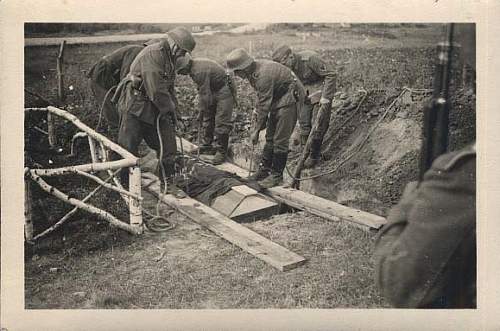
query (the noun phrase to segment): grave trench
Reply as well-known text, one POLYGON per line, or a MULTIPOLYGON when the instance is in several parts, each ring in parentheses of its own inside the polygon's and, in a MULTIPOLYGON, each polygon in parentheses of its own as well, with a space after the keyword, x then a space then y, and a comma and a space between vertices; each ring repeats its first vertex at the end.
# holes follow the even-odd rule
MULTIPOLYGON (((276 215, 296 211, 298 210, 282 202, 279 202, 261 192, 263 190, 255 183, 250 183, 235 174, 223 170, 217 169, 212 165, 200 162, 186 153, 185 158, 185 175, 176 177, 176 185, 180 188, 190 197, 206 205, 227 217, 239 223, 247 223, 267 218, 276 215)), ((154 151, 150 151, 142 160, 141 167, 145 173, 148 171, 152 172, 156 169, 157 159, 154 151)), ((192 149, 188 147, 188 151, 192 149)))

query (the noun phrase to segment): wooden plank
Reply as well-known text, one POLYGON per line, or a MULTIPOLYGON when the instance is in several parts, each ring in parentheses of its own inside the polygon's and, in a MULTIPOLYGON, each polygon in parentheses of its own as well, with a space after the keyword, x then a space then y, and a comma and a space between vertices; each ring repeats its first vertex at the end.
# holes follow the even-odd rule
POLYGON ((258 194, 259 193, 255 190, 245 185, 240 185, 238 186, 233 186, 231 189, 244 196, 249 196, 258 194))
POLYGON ((169 194, 161 195, 159 193, 160 188, 159 181, 151 178, 154 178, 152 174, 148 174, 147 178, 143 178, 142 183, 150 191, 168 205, 174 208, 195 222, 205 227, 219 236, 269 264, 281 271, 285 271, 293 269, 305 263, 306 259, 267 239, 212 209, 189 197, 178 199, 169 194))
POLYGON ((305 210, 313 214, 333 220, 343 220, 367 226, 371 228, 378 229, 386 223, 386 219, 380 216, 372 214, 356 209, 345 206, 326 199, 309 194, 299 190, 279 186, 268 189, 270 196, 293 207, 305 210))
MULTIPOLYGON (((357 227, 378 229, 386 223, 386 219, 378 215, 371 214, 357 209, 345 206, 324 198, 318 197, 308 193, 290 188, 281 186, 268 189, 265 193, 276 200, 298 209, 306 211, 310 213, 329 220, 337 221, 341 220, 350 222, 357 227)), ((249 171, 231 163, 226 162, 216 166, 217 169, 226 171, 237 175, 245 179, 249 171)), ((190 143, 183 139, 184 146, 191 144, 190 148, 196 148, 196 145, 190 143)))
POLYGON ((236 192, 231 190, 224 194, 219 196, 212 202, 210 207, 216 210, 222 214, 226 216, 231 218, 231 215, 235 209, 242 201, 246 197, 236 192))
POLYGON ((248 222, 252 221, 266 217, 269 217, 275 214, 279 213, 279 205, 275 202, 265 199, 257 195, 245 197, 238 207, 233 211, 229 217, 234 220, 240 223, 243 222, 248 222))

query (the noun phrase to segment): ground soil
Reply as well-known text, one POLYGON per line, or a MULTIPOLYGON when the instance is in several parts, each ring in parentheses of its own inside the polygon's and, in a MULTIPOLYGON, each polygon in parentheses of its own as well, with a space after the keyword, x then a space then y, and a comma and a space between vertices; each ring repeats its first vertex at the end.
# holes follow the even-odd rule
MULTIPOLYGON (((78 213, 70 223, 27 250, 25 261, 26 308, 290 308, 383 307, 387 305, 377 292, 373 281, 374 271, 371 256, 375 235, 342 223, 334 223, 303 213, 280 215, 245 225, 257 232, 308 259, 307 265, 285 273, 279 272, 175 212, 169 218, 178 225, 171 232, 147 233, 139 237, 128 235, 84 213, 78 213)), ((385 216, 388 210, 398 200, 406 182, 416 179, 421 127, 421 110, 429 95, 419 91, 406 94, 389 108, 405 86, 416 89, 431 89, 436 43, 440 38, 441 26, 359 26, 350 29, 317 29, 313 31, 269 30, 238 35, 220 34, 198 37, 194 56, 209 57, 221 62, 226 54, 234 48, 249 45, 257 57, 268 57, 279 43, 286 42, 299 49, 314 49, 333 64, 338 76, 338 92, 329 129, 323 148, 323 160, 316 170, 303 172, 305 176, 331 171, 318 180, 302 182, 302 189, 341 203, 385 216), (340 162, 359 148, 358 152, 340 167, 340 162), (360 144, 371 129, 372 133, 360 149, 360 144), (354 113, 352 119, 344 125, 339 126, 354 113), (360 90, 368 92, 360 106, 363 94, 360 90)), ((87 84, 86 72, 97 59, 124 44, 68 45, 65 55, 65 83, 68 95, 65 102, 57 102, 55 67, 57 47, 25 47, 25 86, 74 114, 95 129, 99 121, 99 106, 95 105, 87 84)), ((451 149, 459 148, 475 139, 475 96, 472 83, 463 84, 460 63, 456 61, 456 69, 452 80, 451 149)), ((239 103, 234 115, 235 123, 230 142, 236 159, 241 163, 249 162, 249 149, 246 142, 255 95, 248 84, 237 79, 239 103)), ((176 89, 186 128, 182 133, 187 139, 196 140, 196 128, 192 120, 196 115, 196 92, 189 77, 178 77, 176 89)), ((36 231, 41 231, 62 216, 69 208, 38 192, 36 231)), ((117 196, 101 193, 92 202, 106 207, 124 220, 127 216, 117 196)), ((57 125, 58 141, 66 154, 69 150, 69 142, 76 129, 58 120, 57 125)), ((91 187, 87 181, 72 179, 66 182, 66 191, 82 197, 91 187)), ((46 165, 50 157, 54 166, 76 161, 44 155, 40 161, 46 165)), ((37 98, 26 96, 26 106, 44 106, 37 98)), ((293 144, 290 163, 292 168, 299 151, 293 144)), ((84 144, 78 148, 83 163, 88 152, 84 144)), ((153 212, 155 203, 151 197, 145 204, 153 212)), ((112 139, 115 133, 107 133, 112 139)))

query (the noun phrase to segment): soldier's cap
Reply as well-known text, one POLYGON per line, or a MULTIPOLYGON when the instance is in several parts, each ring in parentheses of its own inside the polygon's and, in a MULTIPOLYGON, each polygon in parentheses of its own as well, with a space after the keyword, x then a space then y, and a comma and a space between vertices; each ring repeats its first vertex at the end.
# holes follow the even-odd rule
POLYGON ((290 55, 292 51, 290 47, 287 45, 282 45, 279 47, 273 52, 272 57, 273 61, 281 63, 286 57, 290 55))
POLYGON ((182 70, 189 70, 191 66, 192 62, 192 58, 190 54, 188 53, 185 54, 185 55, 177 59, 175 64, 176 72, 178 73, 182 70))
POLYGON ((167 35, 182 49, 189 53, 191 53, 194 49, 196 45, 196 43, 190 31, 184 27, 177 27, 167 32, 167 35))
POLYGON ((229 53, 227 57, 226 58, 226 63, 228 71, 242 70, 246 68, 251 65, 254 61, 254 58, 249 55, 243 48, 238 48, 229 53))

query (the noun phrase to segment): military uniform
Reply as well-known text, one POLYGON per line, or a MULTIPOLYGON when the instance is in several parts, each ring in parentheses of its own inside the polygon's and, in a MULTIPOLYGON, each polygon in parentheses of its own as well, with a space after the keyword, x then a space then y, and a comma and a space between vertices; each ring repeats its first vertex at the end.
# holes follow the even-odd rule
POLYGON ((377 240, 375 253, 376 263, 376 280, 383 295, 396 307, 429 308, 476 308, 476 210, 475 206, 476 180, 476 154, 474 145, 460 151, 445 154, 436 159, 417 189, 411 191, 407 188, 400 203, 392 209, 388 217, 388 222, 382 229, 377 240))
POLYGON ((202 142, 204 146, 211 146, 213 141, 215 129, 217 148, 225 155, 227 149, 229 134, 232 129, 232 112, 236 97, 236 92, 233 80, 226 72, 224 68, 214 61, 202 58, 196 58, 192 60, 189 75, 197 86, 198 92, 200 113, 203 115, 203 129, 202 142))
POLYGON ((255 70, 248 79, 250 84, 256 91, 258 98, 256 109, 256 120, 255 124, 256 128, 263 128, 267 120, 266 138, 266 142, 263 149, 262 161, 260 166, 264 172, 271 170, 271 175, 282 177, 282 173, 286 165, 290 138, 296 124, 298 111, 303 105, 305 97, 305 90, 302 84, 296 77, 291 70, 285 66, 275 62, 267 60, 255 60, 255 70))
MULTIPOLYGON (((131 65, 136 56, 145 47, 141 45, 129 45, 120 48, 105 56, 95 63, 89 71, 88 76, 90 79, 90 85, 95 97, 99 108, 100 108, 109 90, 120 82, 128 73, 131 65)), ((116 108, 110 101, 109 103, 109 97, 104 104, 102 112, 104 116, 110 125, 117 127, 119 124, 119 116, 116 108)))
POLYGON ((113 99, 118 99, 118 106, 121 116, 118 143, 132 153, 137 155, 139 145, 143 138, 148 145, 156 151, 160 157, 160 142, 157 132, 157 124, 158 116, 162 115, 159 120, 163 155, 162 160, 167 177, 171 177, 174 173, 174 163, 176 151, 175 128, 175 113, 177 105, 174 88, 175 72, 175 63, 168 40, 164 40, 159 43, 152 44, 143 49, 137 56, 130 67, 130 73, 120 83, 113 99))
MULTIPOLYGON (((308 94, 312 94, 315 90, 316 84, 322 82, 321 94, 321 98, 331 101, 324 105, 327 112, 326 118, 330 119, 331 113, 331 102, 334 96, 336 88, 336 77, 332 68, 326 63, 325 63, 317 53, 313 51, 306 50, 294 53, 296 57, 292 69, 297 76, 307 88, 308 94)), ((301 135, 306 136, 310 134, 311 128, 319 108, 319 98, 311 100, 310 98, 307 98, 304 106, 299 115, 299 123, 301 130, 301 135)), ((313 132, 313 139, 318 139, 322 140, 329 126, 329 120, 319 124, 318 132, 313 132)))

